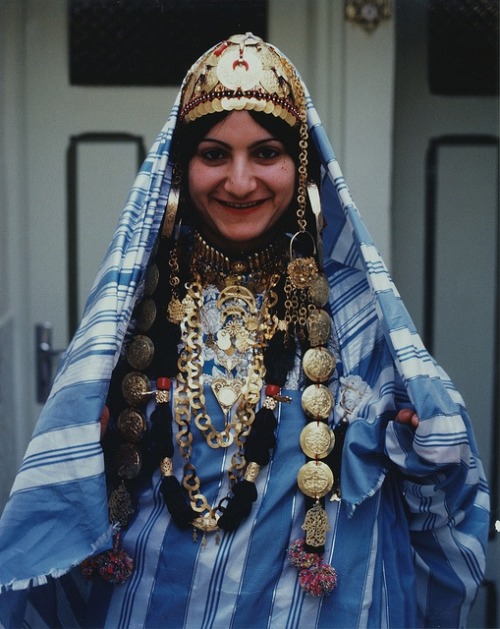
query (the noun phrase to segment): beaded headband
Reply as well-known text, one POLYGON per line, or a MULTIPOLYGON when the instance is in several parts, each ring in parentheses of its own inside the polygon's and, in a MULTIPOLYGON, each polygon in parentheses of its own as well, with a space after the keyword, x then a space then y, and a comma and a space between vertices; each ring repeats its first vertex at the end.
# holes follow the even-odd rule
POLYGON ((212 48, 195 63, 187 74, 182 91, 180 114, 181 121, 190 122, 209 113, 238 110, 250 110, 261 111, 281 118, 293 127, 300 121, 305 121, 306 114, 304 90, 292 64, 277 49, 251 33, 233 36, 212 48))

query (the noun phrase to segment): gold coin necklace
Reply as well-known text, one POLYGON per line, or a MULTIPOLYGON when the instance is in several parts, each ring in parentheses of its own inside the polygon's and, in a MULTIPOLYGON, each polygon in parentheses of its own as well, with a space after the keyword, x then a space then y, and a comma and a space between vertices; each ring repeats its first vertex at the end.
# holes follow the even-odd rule
POLYGON ((309 595, 320 596, 330 593, 336 587, 337 577, 335 569, 323 560, 324 549, 330 525, 322 501, 332 490, 336 482, 331 467, 325 461, 335 447, 336 437, 328 422, 333 412, 334 396, 326 384, 333 375, 336 365, 332 352, 326 347, 331 333, 331 318, 324 309, 329 297, 328 280, 319 271, 314 257, 293 258, 291 251, 286 290, 288 302, 298 314, 292 314, 288 317, 306 331, 310 347, 304 353, 302 359, 302 369, 309 382, 302 394, 301 401, 302 408, 308 420, 300 435, 300 446, 308 461, 298 471, 297 484, 311 506, 307 509, 302 528, 306 536, 292 543, 288 551, 289 562, 299 569, 298 583, 309 595))

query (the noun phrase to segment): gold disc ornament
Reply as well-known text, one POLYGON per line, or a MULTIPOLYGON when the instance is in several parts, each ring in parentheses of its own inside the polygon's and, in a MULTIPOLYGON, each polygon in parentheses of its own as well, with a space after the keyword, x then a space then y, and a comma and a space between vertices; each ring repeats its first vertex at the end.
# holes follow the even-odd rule
POLYGON ((125 376, 122 382, 122 392, 126 403, 132 406, 141 406, 145 404, 151 391, 150 381, 145 375, 140 372, 131 372, 125 376))
POLYGON ((300 444, 303 451, 309 458, 316 459, 322 459, 328 456, 334 448, 335 442, 335 435, 331 428, 323 422, 312 421, 303 428, 300 437, 300 444))
POLYGON ((331 413, 334 405, 334 398, 329 388, 321 384, 311 384, 304 391, 301 399, 302 407, 307 416, 317 420, 327 420, 331 413))
POLYGON ((324 307, 328 303, 330 291, 330 288, 327 277, 322 273, 318 273, 318 275, 313 278, 309 287, 309 295, 313 304, 320 308, 324 307))
POLYGON ((125 443, 120 446, 115 457, 115 467, 116 471, 121 478, 130 480, 136 477, 140 472, 142 465, 142 457, 137 447, 129 443, 125 443))
POLYGON ((333 474, 329 466, 321 461, 310 461, 302 466, 299 471, 297 479, 299 489, 306 495, 314 499, 318 499, 326 495, 332 489, 334 481, 333 474))
POLYGON ((155 320, 156 316, 156 305, 153 299, 149 298, 144 300, 137 310, 137 329, 141 332, 145 332, 150 329, 155 320))
POLYGON ((129 442, 138 442, 143 436, 147 428, 146 420, 144 414, 137 409, 131 408, 127 408, 120 413, 117 422, 117 427, 122 436, 129 442))
POLYGON ((306 321, 306 325, 308 332, 308 338, 311 346, 314 347, 321 345, 325 345, 330 337, 331 331, 331 319, 328 313, 323 310, 316 310, 310 313, 306 321))
POLYGON ((127 361, 134 369, 141 370, 146 369, 150 364, 153 358, 154 352, 154 345, 152 341, 148 336, 142 335, 137 335, 132 340, 127 351, 127 361))
POLYGON ((313 347, 306 351, 303 358, 303 369, 306 376, 313 382, 326 382, 335 369, 335 359, 331 352, 323 347, 313 347))

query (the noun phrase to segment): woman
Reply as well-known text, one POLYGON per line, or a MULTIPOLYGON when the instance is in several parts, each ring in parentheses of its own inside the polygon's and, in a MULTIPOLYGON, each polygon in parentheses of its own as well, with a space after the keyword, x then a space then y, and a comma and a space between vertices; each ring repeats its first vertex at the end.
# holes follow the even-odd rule
POLYGON ((233 36, 207 52, 189 71, 172 114, 142 168, 87 304, 85 315, 56 379, 0 525, 3 623, 14 627, 24 618, 35 626, 234 627, 463 626, 483 573, 488 520, 488 492, 469 421, 460 396, 423 348, 355 208, 305 88, 290 63, 279 51, 250 34, 233 36))

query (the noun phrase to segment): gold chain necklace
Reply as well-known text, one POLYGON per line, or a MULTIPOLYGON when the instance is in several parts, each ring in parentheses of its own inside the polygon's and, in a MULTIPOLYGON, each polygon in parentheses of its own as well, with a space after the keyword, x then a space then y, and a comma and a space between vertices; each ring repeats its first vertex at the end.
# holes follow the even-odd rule
POLYGON ((276 273, 269 278, 260 309, 254 296, 248 288, 237 285, 229 285, 221 291, 217 304, 221 312, 222 324, 230 317, 241 319, 250 333, 247 343, 247 349, 251 355, 244 384, 236 391, 240 394, 227 402, 229 407, 239 402, 231 418, 225 407, 224 393, 218 386, 226 389, 225 396, 235 392, 229 379, 217 379, 212 382, 212 389, 224 412, 225 422, 223 430, 217 430, 208 415, 203 387, 203 367, 201 314, 203 306, 203 289, 199 274, 194 272, 192 281, 186 285, 187 293, 182 303, 184 315, 180 324, 184 351, 180 354, 175 406, 175 420, 179 428, 176 438, 180 453, 184 460, 183 479, 182 483, 188 494, 191 506, 199 515, 192 524, 205 533, 217 530, 218 509, 211 506, 201 491, 201 481, 191 460, 193 437, 191 427, 192 419, 210 448, 226 448, 234 443, 238 447, 232 455, 228 473, 230 488, 246 474, 247 463, 244 454, 245 439, 250 434, 255 416, 255 410, 260 400, 265 378, 264 353, 265 341, 272 337, 278 325, 278 320, 270 314, 278 298, 273 289, 280 276, 276 273))

